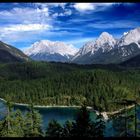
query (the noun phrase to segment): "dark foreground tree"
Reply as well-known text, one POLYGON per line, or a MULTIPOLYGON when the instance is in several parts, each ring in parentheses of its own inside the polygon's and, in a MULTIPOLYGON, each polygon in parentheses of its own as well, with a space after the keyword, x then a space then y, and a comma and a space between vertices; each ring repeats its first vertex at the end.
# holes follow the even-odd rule
POLYGON ((71 137, 72 136, 73 124, 71 121, 66 121, 63 127, 62 136, 63 137, 71 137))
POLYGON ((41 116, 34 108, 33 104, 31 104, 29 108, 30 111, 26 114, 25 123, 26 121, 25 128, 25 136, 30 137, 30 136, 33 137, 39 137, 43 135, 42 128, 41 129, 42 125, 42 121, 41 116))
POLYGON ((92 132, 94 131, 91 129, 95 129, 91 126, 93 126, 91 121, 90 118, 90 114, 85 105, 84 104, 80 110, 79 114, 78 115, 75 123, 73 123, 73 128, 72 132, 73 136, 78 136, 82 137, 86 136, 85 137, 89 136, 89 137, 93 135, 92 132))
POLYGON ((53 120, 49 122, 46 133, 46 137, 61 137, 62 135, 62 130, 63 130, 61 126, 56 120, 53 120))
POLYGON ((105 123, 103 117, 100 113, 99 114, 96 118, 95 123, 95 137, 103 137, 104 136, 103 133, 104 135, 105 123))
POLYGON ((13 126, 14 124, 16 131, 15 129, 16 132, 18 137, 24 137, 24 127, 25 123, 24 116, 23 116, 21 111, 20 110, 16 110, 14 114, 14 121, 15 119, 13 126))
POLYGON ((17 135, 16 131, 15 130, 14 125, 13 125, 15 120, 14 119, 14 112, 12 112, 12 110, 13 104, 9 101, 7 101, 6 104, 7 108, 7 112, 5 117, 4 118, 0 123, 1 123, 1 132, 0 133, 1 137, 16 137, 17 135))
POLYGON ((83 105, 80 110, 75 121, 73 122, 67 121, 62 127, 57 121, 53 120, 50 122, 47 128, 46 135, 48 137, 103 137, 103 131, 104 133, 105 124, 102 115, 97 116, 96 121, 97 122, 93 122, 90 117, 90 113, 87 109, 86 105, 83 105))
POLYGON ((102 115, 97 116, 96 120, 95 121, 95 122, 92 121, 90 117, 90 113, 87 109, 86 105, 83 105, 80 110, 79 114, 78 115, 75 123, 73 123, 73 128, 71 132, 72 134, 72 136, 85 137, 102 137, 103 135, 104 130, 105 126, 105 125, 102 115))

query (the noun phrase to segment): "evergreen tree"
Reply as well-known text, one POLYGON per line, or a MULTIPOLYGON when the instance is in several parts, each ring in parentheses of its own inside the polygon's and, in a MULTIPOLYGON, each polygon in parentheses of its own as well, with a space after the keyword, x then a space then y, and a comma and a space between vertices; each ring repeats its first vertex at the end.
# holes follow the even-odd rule
POLYGON ((33 104, 31 104, 29 108, 30 111, 26 114, 25 123, 26 121, 25 128, 26 128, 25 131, 25 136, 39 137, 42 136, 42 131, 41 127, 42 123, 41 115, 35 110, 33 104))
POLYGON ((46 132, 46 137, 61 137, 62 135, 62 130, 63 132, 62 126, 55 120, 53 120, 49 122, 46 132))
POLYGON ((18 137, 24 137, 24 131, 25 127, 24 129, 25 123, 25 121, 23 116, 20 110, 16 110, 14 118, 15 118, 14 124, 16 131, 18 137))
POLYGON ((17 136, 17 132, 16 134, 14 123, 15 119, 13 115, 14 115, 12 111, 12 108, 13 104, 9 101, 6 102, 7 110, 7 114, 3 120, 1 122, 1 136, 4 137, 16 137, 17 136))
POLYGON ((113 124, 113 128, 116 133, 115 134, 116 137, 125 137, 126 133, 125 130, 126 132, 126 126, 125 128, 126 123, 125 125, 125 120, 124 116, 121 116, 124 114, 120 113, 119 113, 117 117, 116 115, 115 119, 114 117, 112 121, 114 122, 111 124, 113 124))
POLYGON ((105 124, 102 114, 101 116, 101 112, 99 115, 97 115, 95 122, 95 137, 103 137, 104 135, 105 124))
POLYGON ((85 137, 93 137, 94 125, 94 124, 90 119, 90 114, 86 107, 85 103, 81 108, 79 113, 78 115, 75 123, 73 123, 72 135, 74 136, 85 137))
POLYGON ((66 121, 63 127, 62 137, 71 137, 72 135, 73 123, 70 121, 66 121))

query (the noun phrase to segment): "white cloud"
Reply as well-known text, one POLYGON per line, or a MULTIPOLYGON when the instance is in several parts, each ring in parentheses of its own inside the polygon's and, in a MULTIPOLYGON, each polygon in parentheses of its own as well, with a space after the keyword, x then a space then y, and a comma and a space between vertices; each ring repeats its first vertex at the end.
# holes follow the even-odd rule
POLYGON ((72 11, 70 10, 66 10, 64 13, 64 15, 71 15, 72 13, 72 11))
POLYGON ((47 7, 43 8, 27 8, 29 7, 23 8, 18 8, 16 7, 10 10, 6 10, 0 11, 0 20, 7 20, 12 22, 14 21, 22 23, 28 22, 29 23, 40 22, 44 22, 44 20, 48 20, 47 21, 50 19, 49 16, 49 11, 47 7))
POLYGON ((35 3, 32 5, 34 5, 38 7, 39 6, 43 8, 45 8, 48 7, 46 8, 51 7, 60 7, 64 9, 67 3, 35 3))
POLYGON ((48 6, 57 7, 62 7, 60 8, 65 9, 65 7, 67 3, 48 3, 48 6))
POLYGON ((12 24, 14 25, 4 26, 6 27, 1 26, 0 29, 0 40, 4 40, 13 42, 26 40, 28 43, 30 37, 30 39, 36 38, 47 31, 49 31, 47 32, 51 31, 52 28, 53 27, 47 24, 15 24, 17 25, 12 24))
POLYGON ((59 16, 70 16, 72 13, 72 11, 67 9, 67 11, 65 8, 65 11, 60 13, 54 13, 52 16, 55 18, 59 16))
POLYGON ((90 10, 94 10, 98 8, 96 7, 104 7, 112 5, 114 3, 76 3, 76 5, 75 3, 73 7, 77 10, 81 12, 89 11, 90 10))
POLYGON ((94 5, 90 3, 76 3, 74 6, 75 9, 79 11, 93 10, 95 9, 94 5))
POLYGON ((17 24, 15 25, 10 25, 1 29, 1 31, 6 32, 18 32, 29 31, 44 30, 48 30, 52 28, 53 27, 47 24, 17 24))
POLYGON ((111 28, 109 29, 122 28, 134 28, 138 26, 139 24, 138 23, 134 21, 124 20, 116 20, 118 21, 113 21, 109 22, 111 21, 105 22, 106 21, 95 23, 89 23, 87 26, 89 27, 101 29, 107 29, 111 28))

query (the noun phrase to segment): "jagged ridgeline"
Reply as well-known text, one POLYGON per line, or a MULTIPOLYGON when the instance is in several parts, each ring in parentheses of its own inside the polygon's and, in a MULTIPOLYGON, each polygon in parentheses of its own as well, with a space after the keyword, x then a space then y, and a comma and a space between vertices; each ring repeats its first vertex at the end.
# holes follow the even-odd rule
POLYGON ((140 96, 140 69, 126 69, 120 66, 116 65, 81 65, 61 63, 36 62, 26 62, 24 63, 0 64, 0 97, 5 99, 10 96, 12 102, 27 103, 32 102, 37 105, 80 105, 84 102, 86 102, 88 106, 92 106, 96 109, 101 109, 107 111, 115 110, 121 107, 113 102, 126 98, 127 99, 134 99, 140 96))
POLYGON ((140 27, 139 27, 132 30, 131 30, 125 34, 119 39, 114 38, 112 35, 106 32, 104 32, 95 40, 87 42, 76 54, 72 59, 73 64, 74 63, 85 64, 103 64, 116 63, 120 63, 129 59, 136 56, 136 55, 140 54, 140 27))
POLYGON ((114 38, 110 33, 106 32, 102 32, 99 37, 98 37, 94 40, 89 41, 84 44, 80 49, 78 49, 71 44, 67 44, 63 42, 55 41, 43 40, 33 43, 30 47, 25 49, 24 52, 25 54, 34 60, 41 61, 48 61, 65 62, 81 64, 106 64, 113 63, 117 64, 127 60, 136 56, 140 54, 140 27, 139 27, 132 30, 131 30, 124 34, 119 38, 114 38))

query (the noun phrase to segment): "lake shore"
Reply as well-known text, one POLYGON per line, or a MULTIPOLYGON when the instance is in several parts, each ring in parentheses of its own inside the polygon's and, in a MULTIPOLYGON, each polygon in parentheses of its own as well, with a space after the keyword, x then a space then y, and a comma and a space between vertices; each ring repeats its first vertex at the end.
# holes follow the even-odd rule
MULTIPOLYGON (((90 106, 87 106, 87 110, 88 109, 95 112, 97 116, 98 115, 101 114, 103 117, 105 121, 106 119, 106 122, 109 118, 109 116, 115 115, 123 111, 125 108, 122 108, 116 111, 108 112, 100 112, 96 110, 92 109, 94 108, 90 106)), ((34 105, 34 108, 53 108, 54 107, 55 108, 57 107, 60 108, 58 107, 63 108, 79 108, 82 106, 64 106, 60 105, 48 106, 34 105)), ((13 103, 14 105, 28 107, 29 105, 30 104, 17 103, 13 103)), ((129 105, 131 106, 127 106, 126 109, 130 109, 134 107, 134 105, 129 105)), ((1 101, 5 102, 7 101, 2 98, 0 98, 1 101)))
MULTIPOLYGON (((122 109, 120 109, 116 111, 110 112, 105 112, 109 115, 114 115, 119 113, 123 111, 124 109, 125 111, 125 108, 121 108, 122 109)), ((133 108, 135 105, 130 105, 126 107, 126 109, 129 109, 133 108)))
MULTIPOLYGON (((57 107, 66 108, 66 107, 71 108, 69 107, 76 108, 80 108, 82 106, 68 106, 60 105, 56 105, 52 106, 54 105, 49 106, 35 105, 33 106, 36 108, 50 108, 55 107, 53 108, 57 107)), ((25 106, 25 107, 29 106, 29 104, 17 103, 12 103, 15 105, 21 106, 25 106)), ((94 109, 92 107, 88 106, 87 105, 87 109, 94 109)), ((5 102, 7 101, 1 98, 0 99, 0 100, 5 102)))
MULTIPOLYGON (((109 116, 113 116, 125 110, 125 108, 122 108, 116 111, 108 112, 101 112, 101 114, 104 118, 106 120, 110 119, 109 118, 109 116)), ((126 107, 127 110, 132 108, 136 105, 130 105, 126 107)))

